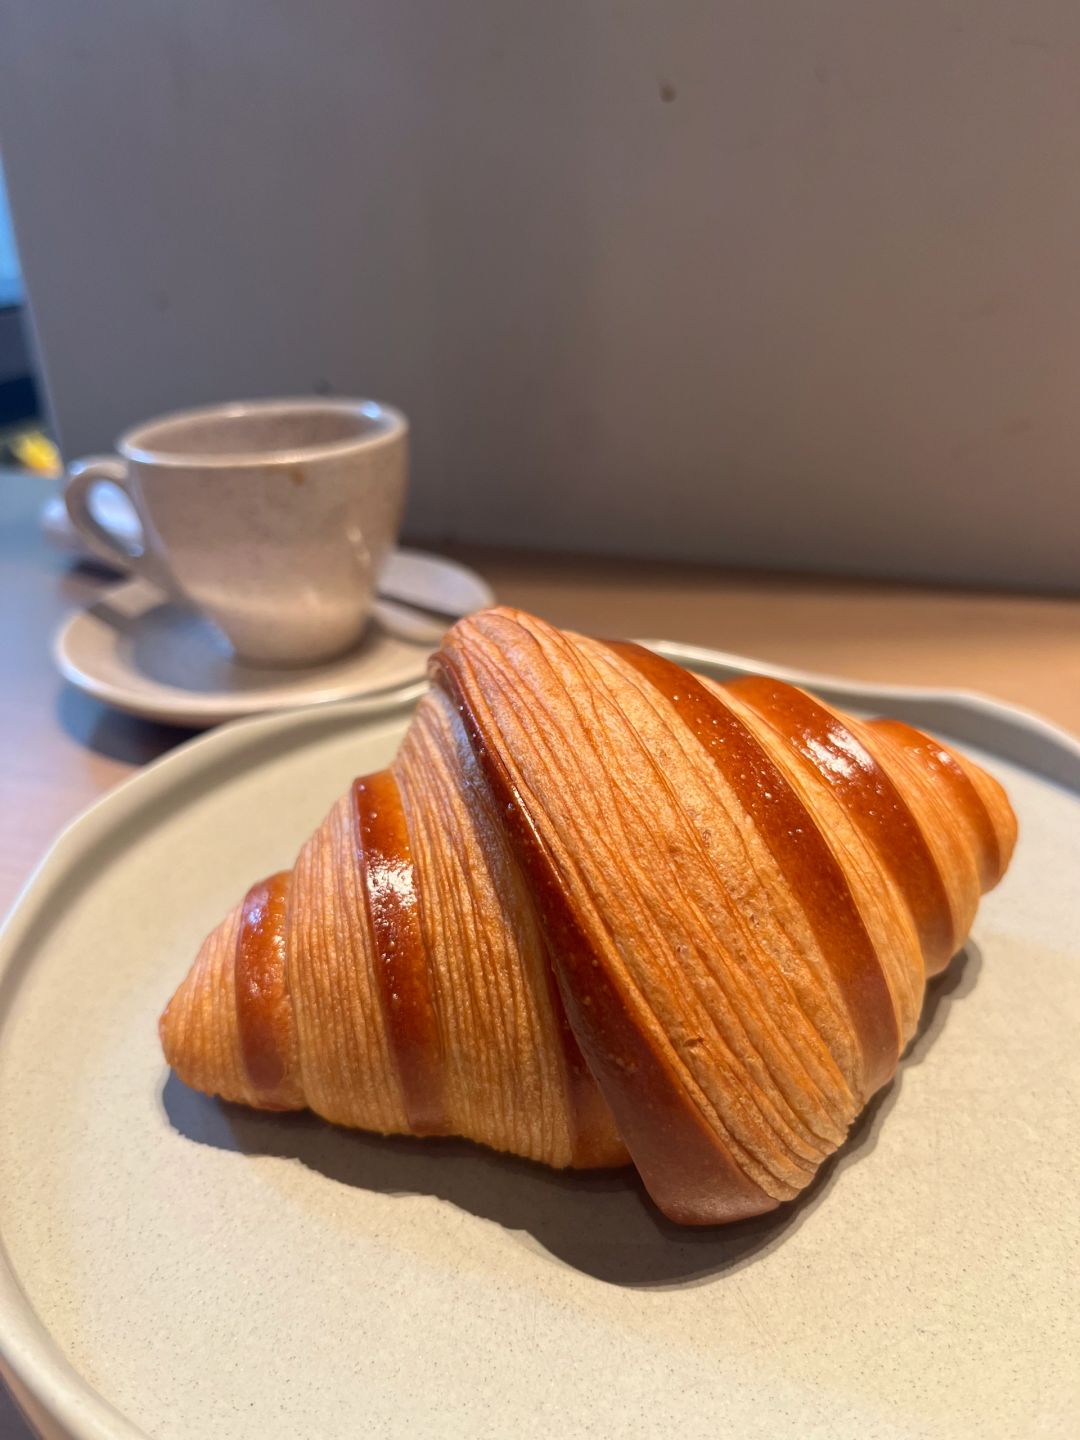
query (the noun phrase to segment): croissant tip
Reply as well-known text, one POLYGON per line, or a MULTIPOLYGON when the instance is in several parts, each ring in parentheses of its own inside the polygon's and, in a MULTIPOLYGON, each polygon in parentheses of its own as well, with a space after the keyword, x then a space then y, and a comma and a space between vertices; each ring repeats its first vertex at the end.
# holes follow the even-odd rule
POLYGON ((752 1220, 775 1212, 783 1201, 765 1194, 753 1199, 738 1199, 727 1193, 719 1191, 706 1196, 694 1196, 687 1199, 666 1197, 662 1203, 654 1198, 657 1208, 667 1221, 681 1227, 706 1228, 752 1220))
POLYGON ((170 1042, 170 1015, 173 999, 170 999, 162 1011, 157 1021, 157 1030, 159 1041, 167 1063, 172 1066, 173 1060, 170 1042))

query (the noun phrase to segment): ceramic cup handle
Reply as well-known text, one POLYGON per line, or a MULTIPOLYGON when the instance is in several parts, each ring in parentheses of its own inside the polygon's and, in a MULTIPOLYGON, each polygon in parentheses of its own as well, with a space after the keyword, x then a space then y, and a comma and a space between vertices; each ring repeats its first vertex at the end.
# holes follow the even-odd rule
POLYGON ((105 482, 115 485, 124 492, 136 513, 137 509, 129 487, 125 462, 114 456, 85 457, 73 463, 68 469, 65 483, 64 500, 71 523, 89 550, 105 564, 139 575, 166 592, 175 592, 175 584, 165 566, 152 554, 144 539, 137 549, 130 549, 94 517, 89 504, 90 495, 97 484, 105 482))

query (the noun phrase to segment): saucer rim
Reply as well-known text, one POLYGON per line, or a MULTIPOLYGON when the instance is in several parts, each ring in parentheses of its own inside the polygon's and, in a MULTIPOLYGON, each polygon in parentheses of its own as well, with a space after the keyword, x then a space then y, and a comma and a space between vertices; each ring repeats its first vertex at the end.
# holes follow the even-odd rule
MULTIPOLYGON (((120 684, 87 667, 79 657, 78 640, 73 641, 96 607, 133 591, 153 602, 158 595, 145 580, 129 577, 105 588, 90 604, 79 607, 66 617, 56 630, 51 645, 52 660, 63 679, 87 695, 131 715, 161 723, 196 728, 206 728, 242 718, 346 701, 370 704, 372 714, 383 713, 411 703, 427 690, 426 661, 431 648, 416 643, 418 674, 413 678, 374 690, 344 689, 340 685, 322 694, 314 683, 308 690, 293 688, 276 698, 263 694, 258 697, 221 691, 195 692, 149 682, 141 685, 133 673, 129 685, 120 684)), ((302 669, 281 672, 297 680, 307 672, 302 669)))

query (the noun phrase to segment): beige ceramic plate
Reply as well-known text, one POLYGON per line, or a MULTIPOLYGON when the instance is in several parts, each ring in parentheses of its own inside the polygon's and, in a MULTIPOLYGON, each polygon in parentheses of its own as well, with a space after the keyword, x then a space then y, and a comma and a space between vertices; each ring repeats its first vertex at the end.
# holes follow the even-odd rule
MULTIPOLYGON (((1076 1425, 1078 1034, 1080 899, 1076 865, 1080 802, 1072 791, 992 755, 978 755, 1010 788, 1023 836, 1007 882, 984 902, 970 950, 932 989, 922 1029, 899 1076, 857 1125, 848 1146, 801 1201, 771 1216, 724 1230, 681 1232, 659 1220, 630 1174, 573 1178, 452 1143, 391 1141, 336 1131, 311 1118, 252 1115, 193 1095, 165 1073, 156 1041, 155 1018, 206 931, 255 876, 290 863, 301 841, 353 775, 386 762, 399 742, 405 718, 373 720, 344 705, 244 722, 191 743, 118 789, 64 834, 18 903, 0 943, 0 1352, 23 1397, 50 1436, 265 1439, 376 1436, 565 1437, 880 1437, 1074 1435, 1076 1425)), ((1046 731, 1042 757, 1067 768, 1077 753, 1046 731)), ((972 730, 971 707, 937 696, 938 711, 972 730)))

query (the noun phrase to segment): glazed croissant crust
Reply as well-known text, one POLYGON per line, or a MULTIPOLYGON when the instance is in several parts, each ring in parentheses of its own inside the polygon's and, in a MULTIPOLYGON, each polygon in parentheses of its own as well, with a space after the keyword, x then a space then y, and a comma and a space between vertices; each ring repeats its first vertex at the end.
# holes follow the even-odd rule
POLYGON ((255 885, 207 940, 159 1022, 166 1060, 191 1087, 270 1110, 310 1108, 334 1123, 385 1133, 461 1136, 560 1168, 635 1164, 656 1205, 674 1221, 712 1224, 766 1211, 803 1190, 872 1094, 890 1078, 919 1018, 927 977, 942 969, 967 936, 980 894, 1000 880, 1015 842, 1015 819, 1000 784, 964 756, 896 720, 858 721, 783 682, 755 677, 719 686, 634 645, 588 640, 511 609, 490 610, 456 625, 433 660, 432 681, 391 768, 355 782, 300 851, 294 868, 255 885))

